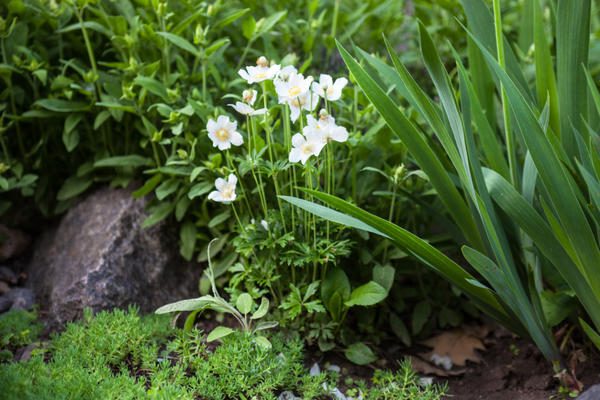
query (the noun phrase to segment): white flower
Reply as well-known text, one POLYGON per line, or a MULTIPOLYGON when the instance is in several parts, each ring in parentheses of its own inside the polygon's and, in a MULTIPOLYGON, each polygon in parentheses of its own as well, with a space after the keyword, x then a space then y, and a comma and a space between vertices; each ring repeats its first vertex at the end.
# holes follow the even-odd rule
POLYGON ((312 115, 307 115, 307 124, 302 131, 305 134, 311 133, 320 136, 325 144, 329 143, 330 141, 345 142, 348 138, 348 133, 345 127, 339 126, 335 123, 335 119, 324 110, 321 110, 319 119, 314 118, 312 115))
POLYGON ((319 100, 318 95, 312 92, 307 92, 307 93, 290 101, 288 104, 290 108, 290 117, 292 122, 296 122, 301 113, 302 109, 309 111, 313 111, 317 107, 319 100))
POLYGON ((231 120, 226 116, 219 116, 216 121, 210 118, 207 124, 208 135, 213 143, 213 147, 218 147, 220 151, 229 149, 232 145, 239 146, 243 144, 243 139, 240 133, 236 131, 237 127, 237 122, 231 120))
POLYGON ((291 65, 287 65, 289 66, 282 67, 280 71, 276 74, 275 81, 281 81, 285 82, 289 80, 290 76, 296 75, 298 73, 297 69, 293 66, 291 65))
POLYGON ((235 190, 236 190, 237 178, 234 174, 229 174, 227 181, 222 178, 217 178, 215 182, 216 191, 212 191, 208 196, 208 199, 211 200, 228 204, 232 202, 236 199, 236 195, 235 190))
POLYGON ((263 82, 263 81, 273 79, 280 70, 280 65, 274 64, 269 66, 268 60, 262 55, 257 61, 257 66, 248 66, 244 69, 240 69, 238 73, 242 78, 246 80, 248 84, 263 82))
POLYGON ((298 133, 292 137, 292 143, 293 147, 289 154, 289 161, 295 163, 300 162, 304 165, 311 156, 318 156, 325 145, 321 137, 310 132, 305 135, 298 133))
POLYGON ((252 116, 265 114, 267 112, 267 108, 263 108, 255 110, 254 108, 247 104, 239 101, 234 104, 228 104, 233 108, 239 113, 243 115, 250 115, 252 116))
POLYGON ((294 72, 295 68, 290 70, 286 80, 278 79, 274 81, 275 86, 278 98, 280 104, 288 104, 291 111, 290 115, 292 122, 295 122, 303 109, 310 111, 314 110, 318 104, 319 96, 309 90, 314 79, 310 76, 306 78, 301 74, 294 72))
POLYGON ((263 228, 267 231, 269 230, 269 226, 267 221, 263 219, 260 223, 263 228))
POLYGON ((309 76, 305 79, 302 74, 292 73, 288 75, 287 80, 277 80, 274 82, 280 105, 281 104, 286 103, 303 96, 309 92, 313 78, 309 76))
POLYGON ((252 89, 247 89, 242 92, 242 96, 243 102, 249 104, 250 106, 254 105, 255 102, 257 98, 257 91, 252 89))
POLYGON ((336 79, 334 83, 331 76, 326 74, 321 74, 319 78, 319 82, 314 82, 312 86, 314 92, 320 96, 328 101, 338 101, 341 97, 343 88, 347 85, 348 81, 346 78, 342 78, 336 79))

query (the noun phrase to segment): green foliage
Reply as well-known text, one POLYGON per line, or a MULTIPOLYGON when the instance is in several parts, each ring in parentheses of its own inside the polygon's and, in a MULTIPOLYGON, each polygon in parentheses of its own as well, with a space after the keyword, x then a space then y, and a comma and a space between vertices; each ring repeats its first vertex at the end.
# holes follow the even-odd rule
POLYGON ((600 175, 596 133, 589 123, 598 117, 600 109, 586 108, 583 102, 589 96, 598 98, 598 89, 588 73, 588 88, 581 84, 586 80, 590 10, 587 0, 575 5, 563 3, 552 24, 556 28, 557 85, 547 67, 553 63, 544 37, 541 6, 537 0, 527 2, 535 12, 535 59, 524 62, 535 65, 537 75, 547 77, 535 81, 535 89, 544 96, 534 99, 521 63, 502 34, 499 2, 495 0, 493 14, 483 1, 462 1, 467 16, 470 69, 465 68, 460 57, 456 54, 456 79, 452 79, 441 60, 429 32, 420 23, 419 32, 422 58, 437 92, 439 104, 421 89, 387 42, 393 69, 357 49, 362 66, 340 45, 342 56, 358 83, 390 127, 403 141, 436 190, 461 234, 454 239, 463 245, 463 255, 472 267, 475 275, 412 233, 329 194, 310 191, 312 195, 345 214, 303 203, 302 207, 327 219, 370 231, 385 237, 442 275, 469 296, 483 310, 516 332, 529 335, 549 360, 558 360, 560 356, 552 335, 548 307, 543 307, 551 298, 545 290, 558 291, 568 285, 575 293, 597 328, 600 293, 597 278, 597 261, 600 257, 596 192, 600 175), (486 115, 480 104, 492 104, 499 100, 502 105, 503 125, 486 115), (421 123, 412 122, 397 106, 397 97, 408 101, 420 115, 421 123), (390 96, 376 79, 396 86, 390 96), (485 90, 477 85, 495 85, 497 91, 485 90), (499 213, 496 204, 510 219, 499 213), (504 142, 496 133, 503 132, 504 142), (568 89, 560 84, 569 81, 568 89), (378 71, 375 77, 368 71, 378 71))
POLYGON ((36 341, 41 333, 43 328, 41 324, 37 322, 37 317, 36 313, 22 310, 12 310, 0 315, 0 357, 2 360, 6 359, 10 360, 13 356, 13 351, 36 341))
MULTIPOLYGON (((0 365, 0 380, 5 398, 24 399, 114 399, 196 398, 211 399, 249 398, 275 399, 285 390, 308 399, 324 399, 333 398, 328 388, 334 388, 339 378, 335 373, 324 373, 310 377, 303 365, 303 341, 297 337, 286 337, 280 334, 270 337, 272 347, 266 348, 259 343, 254 336, 244 332, 236 332, 226 337, 216 349, 209 351, 206 346, 206 337, 198 330, 170 330, 165 318, 141 317, 134 308, 127 311, 100 312, 94 317, 87 311, 83 322, 70 324, 62 334, 55 336, 46 348, 35 350, 28 361, 0 365)), ((356 388, 367 398, 409 398, 436 399, 443 389, 435 387, 421 388, 407 363, 403 365, 399 374, 376 373, 372 389, 362 382, 356 382, 356 388)), ((12 333, 20 331, 22 327, 13 324, 4 332, 12 333)))

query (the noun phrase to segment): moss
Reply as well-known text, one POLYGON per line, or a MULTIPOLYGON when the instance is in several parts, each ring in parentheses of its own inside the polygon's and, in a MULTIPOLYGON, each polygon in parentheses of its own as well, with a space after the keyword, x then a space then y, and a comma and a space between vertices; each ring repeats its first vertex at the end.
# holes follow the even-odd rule
MULTIPOLYGON (((87 311, 82 322, 69 324, 62 334, 54 336, 45 349, 34 350, 30 360, 18 363, 0 364, 0 386, 5 399, 200 399, 277 399, 282 390, 291 391, 307 399, 330 399, 326 389, 337 386, 339 378, 334 372, 310 377, 303 365, 303 347, 301 339, 277 334, 270 337, 272 348, 268 350, 256 344, 252 335, 237 332, 224 339, 223 343, 213 350, 206 347, 203 333, 197 330, 186 332, 170 329, 167 319, 154 316, 141 317, 135 307, 125 311, 102 312, 94 316, 87 311)), ((421 388, 409 365, 405 364, 398 373, 380 371, 375 374, 372 383, 360 382, 354 384, 355 399, 360 392, 364 399, 435 400, 442 398, 439 388, 421 388)), ((9 325, 17 332, 23 332, 35 324, 30 315, 22 315, 9 325)), ((38 327, 31 331, 31 339, 35 338, 38 327)), ((14 335, 7 327, 3 335, 14 335)))
POLYGON ((15 350, 21 347, 25 346, 38 340, 38 338, 44 327, 38 322, 36 313, 22 310, 13 310, 0 315, 0 362, 12 360, 15 350))

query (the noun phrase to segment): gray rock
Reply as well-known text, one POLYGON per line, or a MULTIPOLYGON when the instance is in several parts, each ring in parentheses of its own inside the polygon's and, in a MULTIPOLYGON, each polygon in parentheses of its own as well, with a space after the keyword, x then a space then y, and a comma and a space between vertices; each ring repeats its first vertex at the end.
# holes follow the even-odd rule
POLYGON ((600 384, 597 384, 590 387, 575 399, 577 400, 599 400, 600 398, 600 384))
POLYGON ((31 310, 35 303, 35 298, 33 293, 31 289, 23 288, 14 288, 9 291, 0 297, 0 313, 10 310, 31 310))
POLYGON ((32 290, 27 288, 13 288, 8 294, 12 299, 11 311, 16 309, 25 310, 29 310, 33 309, 35 302, 35 298, 34 294, 32 290))
POLYGON ((34 289, 43 309, 47 308, 50 323, 59 325, 80 317, 84 308, 90 308, 94 311, 138 305, 143 312, 150 312, 166 303, 197 295, 199 268, 186 262, 179 255, 176 228, 165 221, 147 229, 140 227, 147 215, 145 210, 146 200, 135 200, 130 189, 114 189, 106 187, 98 190, 68 211, 54 230, 45 233, 35 246, 33 258, 27 269, 28 277, 27 285, 34 289))

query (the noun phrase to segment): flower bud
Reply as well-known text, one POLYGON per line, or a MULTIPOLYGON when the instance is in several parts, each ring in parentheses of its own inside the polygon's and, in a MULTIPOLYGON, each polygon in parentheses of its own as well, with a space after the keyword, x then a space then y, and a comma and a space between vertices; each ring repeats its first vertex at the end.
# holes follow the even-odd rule
POLYGON ((256 63, 258 66, 263 67, 267 67, 269 66, 269 62, 267 58, 265 56, 261 56, 257 59, 256 63))

